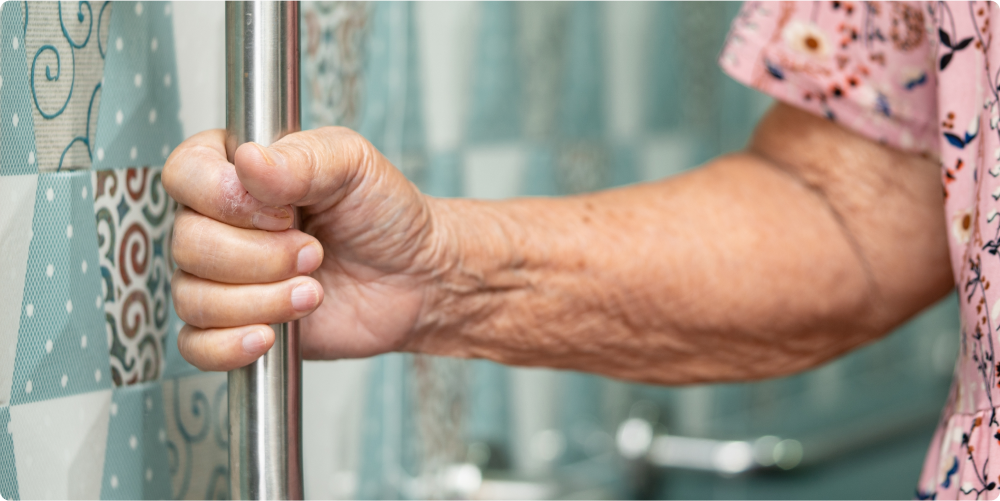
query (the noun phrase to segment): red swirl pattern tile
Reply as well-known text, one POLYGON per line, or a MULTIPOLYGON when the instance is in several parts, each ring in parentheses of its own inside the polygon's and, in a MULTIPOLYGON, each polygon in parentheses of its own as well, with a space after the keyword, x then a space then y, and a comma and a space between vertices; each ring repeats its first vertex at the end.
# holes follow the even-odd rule
POLYGON ((112 378, 116 387, 159 379, 164 363, 164 343, 167 332, 170 294, 169 278, 172 271, 169 254, 172 223, 177 204, 167 196, 162 185, 160 168, 132 168, 125 170, 94 171, 93 178, 100 264, 112 378))

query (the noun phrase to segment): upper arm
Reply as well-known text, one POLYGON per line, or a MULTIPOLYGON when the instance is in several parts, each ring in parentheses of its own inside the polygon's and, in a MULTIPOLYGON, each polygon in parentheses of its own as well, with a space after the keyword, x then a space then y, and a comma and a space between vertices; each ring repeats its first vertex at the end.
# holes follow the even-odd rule
POLYGON ((918 154, 904 152, 853 132, 833 122, 780 102, 760 121, 748 147, 748 152, 762 158, 811 190, 821 199, 836 221, 864 269, 869 285, 870 324, 875 331, 885 332, 945 295, 954 286, 949 262, 943 193, 938 164, 918 154))
POLYGON ((944 295, 953 285, 948 253, 943 191, 938 163, 927 159, 937 157, 937 83, 934 77, 936 45, 927 28, 930 14, 921 2, 867 2, 860 4, 829 2, 747 2, 733 23, 719 62, 722 68, 737 81, 773 96, 779 102, 760 122, 747 150, 812 191, 826 208, 863 269, 869 288, 864 295, 866 324, 876 333, 884 332, 944 295))

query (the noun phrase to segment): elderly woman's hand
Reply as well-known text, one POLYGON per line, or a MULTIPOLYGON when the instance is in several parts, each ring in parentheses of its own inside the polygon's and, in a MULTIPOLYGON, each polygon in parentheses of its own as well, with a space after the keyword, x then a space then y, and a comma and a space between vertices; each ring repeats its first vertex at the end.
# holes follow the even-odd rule
POLYGON ((206 131, 187 140, 172 153, 163 170, 163 182, 169 194, 184 206, 176 215, 172 251, 178 267, 172 282, 174 304, 179 317, 187 323, 177 339, 180 353, 202 370, 227 370, 249 364, 272 346, 275 334, 268 325, 301 319, 303 353, 308 358, 364 357, 404 347, 426 302, 429 282, 443 261, 431 203, 364 138, 345 128, 327 128, 292 134, 266 148, 250 142, 239 147, 233 164, 227 161, 223 130, 206 131), (301 211, 301 230, 291 228, 294 207, 301 211))

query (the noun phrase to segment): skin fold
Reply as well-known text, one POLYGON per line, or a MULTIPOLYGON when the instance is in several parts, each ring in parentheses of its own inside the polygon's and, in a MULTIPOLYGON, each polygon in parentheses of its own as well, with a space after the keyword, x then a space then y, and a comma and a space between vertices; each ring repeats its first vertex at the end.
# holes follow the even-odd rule
POLYGON ((272 345, 275 333, 266 325, 301 318, 304 357, 315 359, 363 357, 395 350, 489 359, 506 364, 574 369, 627 380, 664 384, 749 380, 779 376, 815 367, 849 350, 882 336, 953 289, 939 170, 936 162, 884 146, 803 111, 777 103, 760 122, 746 148, 669 179, 576 196, 485 201, 426 197, 364 139, 345 128, 326 128, 289 135, 266 149, 250 142, 237 149, 234 164, 226 161, 223 130, 208 131, 189 138, 172 153, 163 170, 164 187, 184 207, 177 213, 172 251, 179 268, 172 283, 175 308, 186 325, 177 340, 182 356, 203 370, 227 370, 250 363, 272 345), (302 230, 290 229, 293 206, 301 212, 302 230))

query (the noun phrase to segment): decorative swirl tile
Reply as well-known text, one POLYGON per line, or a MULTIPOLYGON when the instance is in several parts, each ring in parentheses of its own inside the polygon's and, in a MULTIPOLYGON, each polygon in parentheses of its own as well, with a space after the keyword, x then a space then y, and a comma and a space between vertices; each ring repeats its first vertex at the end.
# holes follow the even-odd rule
POLYGON ((110 22, 112 6, 110 2, 101 2, 94 5, 87 1, 75 2, 23 2, 26 31, 24 43, 27 61, 30 96, 22 96, 31 102, 37 148, 36 158, 40 172, 90 168, 91 163, 92 145, 100 103, 104 60, 99 45, 106 45, 106 40, 98 41, 97 32, 107 35, 107 30, 100 27, 100 22, 110 22))
POLYGON ((308 76, 306 83, 306 120, 314 127, 330 125, 356 126, 360 116, 364 86, 364 66, 369 27, 370 6, 364 3, 348 2, 305 2, 302 8, 304 42, 303 47, 303 73, 308 76))
POLYGON ((170 294, 168 278, 170 274, 169 254, 169 239, 176 203, 167 196, 160 180, 161 173, 159 169, 142 168, 138 169, 94 171, 93 175, 95 190, 95 215, 97 227, 105 314, 110 340, 110 358, 112 379, 117 386, 158 379, 163 372, 165 340, 167 332, 170 294))
POLYGON ((229 499, 228 480, 228 425, 227 378, 225 373, 208 373, 195 376, 163 380, 163 398, 166 421, 166 440, 169 469, 174 499, 229 499))

